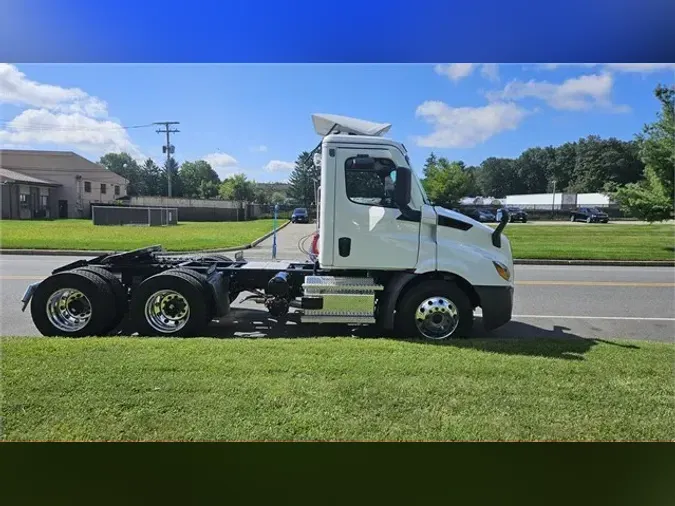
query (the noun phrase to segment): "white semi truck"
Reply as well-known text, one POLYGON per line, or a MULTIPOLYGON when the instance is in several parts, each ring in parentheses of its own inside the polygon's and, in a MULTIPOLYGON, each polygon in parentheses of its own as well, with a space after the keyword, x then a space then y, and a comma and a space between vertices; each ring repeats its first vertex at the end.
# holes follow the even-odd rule
POLYGON ((233 259, 220 255, 170 256, 159 246, 79 260, 57 269, 45 280, 29 285, 22 300, 24 311, 29 304, 33 322, 43 335, 81 337, 121 332, 143 336, 198 336, 212 320, 228 315, 232 303, 244 292, 265 305, 272 317, 282 320, 296 319, 300 324, 321 323, 374 324, 405 337, 439 340, 470 336, 476 307, 481 307, 484 327, 489 331, 511 320, 514 284, 512 250, 503 230, 509 220, 506 212, 495 230, 459 213, 432 205, 411 166, 404 144, 382 137, 392 126, 334 115, 316 114, 312 116, 315 130, 322 138, 311 159, 321 168, 317 253, 306 262, 274 261, 246 261, 240 252, 233 259))

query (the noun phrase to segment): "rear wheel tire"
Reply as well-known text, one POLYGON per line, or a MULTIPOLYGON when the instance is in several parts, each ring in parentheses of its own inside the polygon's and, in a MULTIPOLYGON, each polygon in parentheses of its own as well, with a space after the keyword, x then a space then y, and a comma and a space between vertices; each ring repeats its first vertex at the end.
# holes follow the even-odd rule
POLYGON ((108 284, 114 296, 115 302, 114 316, 108 326, 103 332, 108 333, 117 327, 128 312, 128 295, 127 290, 121 282, 115 275, 103 268, 92 266, 85 267, 76 269, 75 272, 89 272, 100 277, 104 281, 108 284))
POLYGON ((454 338, 463 338, 470 337, 473 324, 473 309, 469 298, 459 286, 451 282, 438 280, 422 283, 410 289, 403 297, 399 303, 396 318, 396 328, 400 329, 403 337, 412 337, 429 341, 442 341, 454 338))
POLYGON ((31 300, 31 314, 33 322, 43 336, 55 336, 78 337, 93 336, 105 334, 115 316, 115 311, 110 311, 110 301, 115 297, 109 284, 96 274, 84 271, 70 271, 55 274, 42 281, 38 286, 31 300))
POLYGON ((139 286, 132 297, 131 306, 131 319, 134 327, 140 336, 162 336, 189 337, 199 335, 206 325, 210 315, 208 294, 198 279, 186 273, 175 270, 161 273, 146 279, 139 286))
POLYGON ((586 219, 586 223, 589 223, 589 225, 592 221, 593 220, 589 217, 587 218, 586 219))
POLYGON ((215 309, 211 295, 211 286, 208 282, 207 277, 202 273, 189 269, 179 268, 177 269, 172 269, 166 272, 167 274, 180 273, 187 275, 198 281, 202 287, 204 295, 204 300, 207 302, 208 312, 207 322, 210 322, 213 318, 215 314, 215 309))

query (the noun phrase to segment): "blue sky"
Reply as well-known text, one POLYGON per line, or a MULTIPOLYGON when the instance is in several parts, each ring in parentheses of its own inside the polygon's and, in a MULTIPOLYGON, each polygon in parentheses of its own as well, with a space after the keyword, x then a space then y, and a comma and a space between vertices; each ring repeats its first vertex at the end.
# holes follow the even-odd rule
POLYGON ((394 124, 388 135, 407 144, 414 167, 419 170, 429 152, 475 165, 490 156, 514 157, 528 147, 559 144, 592 134, 629 139, 646 123, 654 120, 659 106, 652 93, 657 83, 675 84, 675 65, 652 64, 504 65, 461 64, 421 65, 322 65, 133 64, 60 64, 0 65, 0 147, 73 150, 93 160, 108 151, 126 150, 137 157, 151 157, 161 162, 163 137, 155 132, 156 127, 123 129, 119 126, 141 126, 158 121, 180 121, 180 132, 173 137, 178 161, 206 158, 222 176, 241 171, 257 181, 284 180, 298 153, 313 148, 320 138, 313 132, 310 115, 315 112, 332 113, 394 124))

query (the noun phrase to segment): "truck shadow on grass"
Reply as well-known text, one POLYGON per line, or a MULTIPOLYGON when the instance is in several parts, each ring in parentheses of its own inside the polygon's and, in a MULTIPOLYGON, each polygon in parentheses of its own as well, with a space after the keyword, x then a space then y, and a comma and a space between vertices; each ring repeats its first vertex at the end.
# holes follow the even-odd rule
MULTIPOLYGON (((640 349, 633 344, 623 344, 592 338, 587 338, 571 333, 567 327, 556 325, 550 330, 518 321, 511 321, 503 327, 492 332, 487 332, 483 327, 480 317, 476 317, 472 338, 451 340, 442 342, 396 339, 420 346, 450 346, 503 354, 526 356, 535 356, 571 360, 584 360, 584 354, 598 344, 603 343, 628 349, 640 349)), ((341 337, 394 339, 373 326, 352 327, 348 325, 330 324, 299 325, 292 323, 279 323, 270 318, 266 311, 243 309, 235 309, 228 320, 212 323, 204 336, 222 339, 251 338, 271 339, 284 338, 303 339, 321 337, 341 337)))

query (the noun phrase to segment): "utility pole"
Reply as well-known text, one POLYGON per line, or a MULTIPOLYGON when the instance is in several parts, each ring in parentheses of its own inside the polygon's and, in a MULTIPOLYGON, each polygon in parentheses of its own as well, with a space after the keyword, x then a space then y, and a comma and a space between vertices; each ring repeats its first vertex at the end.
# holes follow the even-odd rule
POLYGON ((180 123, 175 121, 171 122, 154 122, 155 125, 160 125, 164 126, 164 130, 156 130, 157 133, 166 133, 166 144, 163 148, 163 152, 166 153, 167 159, 167 173, 168 195, 169 199, 172 195, 172 188, 171 173, 169 169, 170 166, 169 163, 171 156, 175 151, 175 147, 170 143, 170 133, 179 133, 179 130, 170 128, 170 125, 176 125, 180 123))

